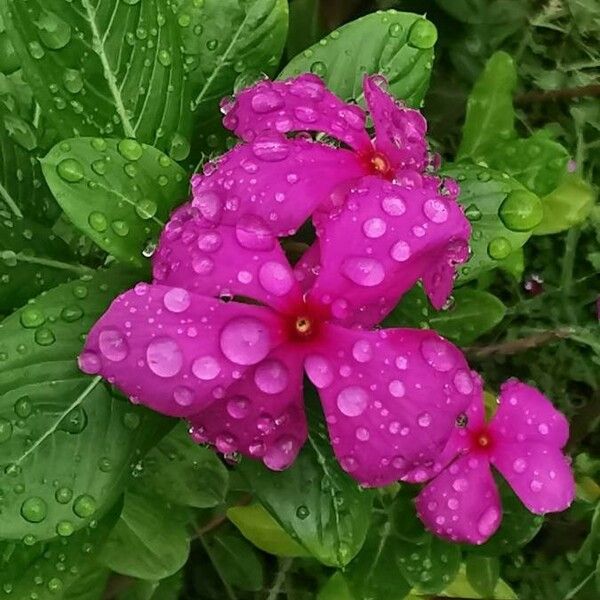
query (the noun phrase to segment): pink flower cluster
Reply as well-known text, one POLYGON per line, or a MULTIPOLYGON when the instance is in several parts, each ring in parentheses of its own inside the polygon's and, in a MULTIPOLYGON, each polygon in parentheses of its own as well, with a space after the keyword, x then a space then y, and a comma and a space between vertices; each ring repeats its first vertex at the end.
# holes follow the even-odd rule
POLYGON ((437 177, 426 147, 426 122, 419 112, 395 103, 380 76, 364 78, 364 95, 376 137, 371 138, 365 126, 367 115, 359 106, 345 103, 330 92, 319 78, 309 74, 281 82, 263 81, 223 103, 224 124, 244 141, 192 179, 193 200, 176 211, 163 232, 153 260, 153 283, 142 283, 118 297, 89 333, 79 364, 86 373, 100 373, 132 399, 164 414, 188 419, 194 441, 213 444, 220 453, 240 452, 278 471, 291 465, 308 436, 302 396, 304 372, 319 392, 333 450, 342 468, 364 486, 383 486, 399 480, 421 483, 430 480, 417 499, 418 512, 426 526, 452 540, 482 543, 499 527, 501 506, 488 464, 496 466, 529 509, 537 513, 564 509, 574 498, 572 473, 561 450, 569 434, 566 421, 539 392, 519 382, 508 382, 501 393, 499 409, 489 426, 483 425, 482 384, 459 349, 430 330, 372 329, 389 313, 407 290, 420 280, 435 307, 441 307, 451 293, 456 265, 467 260, 470 226, 457 202, 458 184, 437 177), (277 239, 293 233, 311 217, 318 238, 294 267, 289 263, 277 239))

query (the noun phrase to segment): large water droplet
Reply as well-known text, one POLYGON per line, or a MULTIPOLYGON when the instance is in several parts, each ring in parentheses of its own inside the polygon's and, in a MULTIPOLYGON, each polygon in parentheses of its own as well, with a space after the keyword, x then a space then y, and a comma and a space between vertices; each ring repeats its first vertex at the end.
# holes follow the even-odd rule
POLYGON ((434 223, 440 224, 446 222, 449 215, 448 208, 444 200, 437 198, 433 198, 426 201, 423 206, 423 212, 428 219, 434 223))
POLYGON ((164 294, 163 302, 166 308, 173 313, 180 313, 186 311, 189 307, 191 303, 191 297, 187 290, 180 288, 173 288, 164 294))
POLYGON ((421 353, 430 366, 432 366, 436 371, 445 372, 449 371, 455 366, 455 357, 449 344, 443 340, 438 338, 426 338, 421 345, 421 353))
POLYGON ((373 353, 371 344, 368 340, 364 339, 355 342, 352 349, 352 354, 355 360, 360 363, 365 363, 371 360, 373 353))
POLYGON ((499 211, 499 215, 502 221, 507 228, 514 231, 529 231, 535 228, 541 221, 543 217, 543 208, 540 199, 534 194, 526 190, 515 190, 510 192, 500 207, 499 211))
POLYGON ((344 389, 338 394, 337 401, 337 406, 341 413, 346 416, 353 417, 359 416, 366 410, 369 398, 367 392, 362 387, 356 386, 351 386, 344 389))
POLYGON ((249 400, 245 397, 241 396, 235 396, 227 401, 227 411, 230 416, 235 419, 243 419, 249 415, 251 405, 249 400))
POLYGON ((88 518, 92 516, 96 511, 97 505, 95 500, 92 496, 87 494, 83 494, 77 498, 74 502, 73 507, 73 511, 78 517, 83 518, 88 518))
POLYGON ((414 22, 409 31, 408 36, 408 44, 419 49, 428 49, 434 46, 437 40, 437 31, 435 25, 431 22, 423 18, 419 18, 414 22))
POLYGON ((271 112, 283 107, 284 103, 280 94, 273 90, 268 90, 264 91, 260 91, 254 94, 251 100, 251 105, 253 110, 260 114, 271 112))
POLYGON ((351 257, 344 260, 341 267, 342 273, 350 280, 359 285, 366 287, 372 287, 381 283, 385 277, 385 273, 383 265, 376 259, 368 257, 351 257))
POLYGON ((490 506, 484 511, 478 521, 477 526, 478 532, 483 536, 487 537, 491 535, 495 530, 500 520, 500 514, 497 508, 490 506))
POLYGON ((488 245, 488 253, 490 257, 496 260, 502 260, 508 257, 511 253, 513 249, 509 240, 504 237, 498 237, 491 240, 488 245))
POLYGON ((253 365, 258 363, 266 357, 270 349, 270 337, 267 329, 264 323, 255 318, 249 317, 241 317, 231 320, 223 329, 220 336, 220 346, 223 353, 230 361, 240 365, 253 365))
POLYGON ((275 359, 271 359, 263 362, 257 367, 254 376, 254 380, 258 388, 262 391, 268 394, 277 394, 285 390, 288 384, 289 376, 287 367, 281 362, 275 359))
POLYGON ((290 291, 294 283, 293 278, 288 268, 281 264, 273 261, 268 261, 261 266, 259 272, 259 280, 264 289, 268 292, 278 296, 284 296, 290 291))
POLYGON ((143 149, 140 143, 133 139, 126 138, 119 141, 117 148, 120 154, 127 160, 132 161, 136 161, 140 159, 143 153, 143 149))
POLYGON ((293 461, 296 455, 300 443, 292 436, 287 435, 279 438, 272 444, 268 447, 263 460, 264 464, 269 468, 273 470, 282 470, 288 467, 293 461))
POLYGON ((305 360, 304 366, 307 374, 312 383, 318 388, 321 389, 328 387, 332 382, 334 378, 334 374, 331 365, 327 359, 320 355, 309 355, 305 360))
POLYGON ((152 340, 147 348, 146 355, 147 364, 151 371, 158 376, 164 378, 173 377, 179 373, 183 365, 183 355, 179 346, 173 339, 167 337, 163 337, 152 340))
POLYGON ((384 220, 378 217, 374 217, 366 220, 363 224, 362 228, 364 233, 368 238, 375 239, 380 237, 384 235, 386 231, 387 226, 384 220))
POLYGON ((70 183, 77 183, 83 179, 83 168, 80 162, 75 159, 68 158, 61 161, 57 166, 57 173, 62 179, 70 183))
POLYGON ((124 336, 118 329, 109 328, 100 332, 98 339, 98 346, 103 356, 109 360, 115 362, 119 362, 123 360, 127 357, 129 350, 128 345, 124 336))
POLYGON ((409 244, 402 240, 400 240, 394 244, 391 249, 390 254, 393 259, 398 262, 404 262, 410 258, 411 254, 411 250, 409 244))
POLYGON ((270 250, 274 247, 275 243, 274 235, 271 229, 264 220, 257 216, 251 215, 244 215, 238 221, 236 225, 236 238, 242 247, 253 250, 270 250))
POLYGON ((204 356, 194 360, 192 367, 192 371, 195 377, 203 381, 210 381, 216 378, 221 371, 221 367, 215 358, 211 356, 204 356))
POLYGON ((24 519, 35 524, 41 522, 46 518, 47 512, 47 503, 40 497, 34 496, 25 500, 21 506, 21 514, 24 519))

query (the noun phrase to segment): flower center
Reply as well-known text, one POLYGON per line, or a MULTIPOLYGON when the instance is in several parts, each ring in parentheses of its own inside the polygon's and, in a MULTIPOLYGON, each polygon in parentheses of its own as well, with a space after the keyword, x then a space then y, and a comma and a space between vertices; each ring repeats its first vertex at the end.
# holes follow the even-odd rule
POLYGON ((311 318, 303 315, 296 318, 295 324, 295 328, 296 332, 299 336, 308 337, 312 335, 313 331, 313 324, 311 318))
POLYGON ((486 452, 491 451, 493 443, 493 438, 490 431, 485 426, 477 430, 470 432, 471 436, 471 441, 473 449, 486 452))
POLYGON ((386 176, 391 172, 391 166, 386 156, 379 152, 374 152, 370 157, 369 161, 372 170, 376 173, 386 176))
POLYGON ((477 442, 478 446, 482 448, 486 448, 490 445, 491 441, 488 434, 480 434, 477 438, 477 442))

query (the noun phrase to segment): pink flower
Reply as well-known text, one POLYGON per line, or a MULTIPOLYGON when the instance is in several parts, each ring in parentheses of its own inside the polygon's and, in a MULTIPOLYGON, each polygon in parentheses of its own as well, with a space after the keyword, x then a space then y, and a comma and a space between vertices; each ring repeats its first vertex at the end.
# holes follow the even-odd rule
POLYGON ((225 223, 233 226, 245 219, 252 219, 252 226, 272 230, 276 236, 291 235, 311 214, 320 242, 311 252, 310 260, 331 271, 343 267, 336 262, 337 252, 351 241, 353 247, 352 264, 358 264, 370 275, 360 278, 349 276, 357 286, 372 287, 381 304, 367 316, 359 303, 351 311, 363 326, 371 326, 378 322, 417 280, 422 279, 434 306, 441 307, 450 293, 456 265, 467 260, 470 226, 456 200, 459 189, 453 180, 443 181, 429 173, 425 120, 419 112, 400 105, 383 88, 385 81, 381 76, 365 77, 363 90, 377 136, 372 141, 365 127, 366 114, 359 106, 343 102, 329 91, 317 76, 306 74, 286 81, 263 81, 223 103, 224 124, 246 141, 224 155, 193 179, 193 204, 207 224, 225 223), (388 226, 393 222, 397 234, 393 251, 388 226), (309 132, 319 132, 327 136, 314 142, 309 132), (394 278, 398 263, 402 263, 403 278, 394 278), (404 214, 402 221, 394 218, 404 214))
POLYGON ((270 469, 284 469, 292 463, 308 435, 303 405, 303 368, 319 392, 334 451, 343 468, 364 485, 384 485, 401 478, 412 469, 432 463, 446 445, 459 417, 480 391, 479 380, 473 380, 462 352, 430 330, 392 329, 367 332, 342 326, 334 308, 348 289, 345 280, 337 278, 334 285, 321 276, 316 281, 332 295, 328 304, 311 288, 301 287, 274 236, 251 221, 241 220, 237 227, 207 227, 194 206, 180 209, 164 231, 155 259, 155 273, 160 270, 160 282, 141 284, 120 296, 90 331, 79 363, 84 372, 101 374, 131 398, 163 414, 188 418, 196 441, 213 443, 221 453, 237 452, 262 460, 270 469))
POLYGON ((497 411, 489 423, 484 423, 484 407, 481 393, 467 411, 468 423, 465 429, 455 431, 441 458, 429 473, 420 468, 414 471, 405 478, 412 481, 422 481, 434 472, 440 473, 420 493, 416 500, 418 514, 428 529, 440 536, 455 541, 482 544, 499 528, 501 520, 501 505, 499 495, 490 468, 491 464, 500 472, 527 508, 537 514, 561 511, 567 508, 575 497, 575 486, 572 471, 562 449, 568 440, 568 422, 543 394, 534 388, 513 379, 506 382, 502 387, 497 411))

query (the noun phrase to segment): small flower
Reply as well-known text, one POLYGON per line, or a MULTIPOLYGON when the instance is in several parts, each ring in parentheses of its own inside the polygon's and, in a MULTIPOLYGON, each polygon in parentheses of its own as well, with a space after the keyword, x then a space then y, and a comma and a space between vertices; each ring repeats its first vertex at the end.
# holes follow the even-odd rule
POLYGON ((245 141, 224 155, 193 179, 193 204, 207 223, 235 225, 240 218, 251 215, 277 236, 291 235, 312 215, 320 244, 311 251, 310 259, 333 269, 327 258, 352 241, 355 259, 366 265, 370 254, 377 254, 388 275, 385 281, 377 281, 380 268, 373 266, 373 275, 360 284, 371 288, 371 295, 376 298, 386 295, 373 319, 362 318, 361 325, 373 326, 417 280, 422 279, 434 306, 441 308, 450 293, 456 265, 467 260, 470 226, 456 200, 460 188, 452 179, 443 181, 429 173, 434 165, 429 163, 426 139, 426 121, 418 111, 401 106, 385 89, 385 79, 380 76, 364 77, 364 93, 376 134, 372 140, 365 127, 366 114, 358 105, 345 103, 329 91, 316 75, 306 74, 284 81, 262 81, 223 104, 224 124, 245 141), (388 227, 403 213, 402 236, 392 252, 388 227), (392 277, 394 261, 402 264, 403 277, 399 280, 392 277), (413 245, 428 247, 427 257, 413 253, 413 245), (316 141, 308 132, 319 132, 316 141))
POLYGON ((499 494, 489 466, 494 465, 511 486, 526 507, 535 514, 562 511, 569 506, 575 496, 575 484, 569 463, 562 451, 568 439, 568 424, 566 419, 539 390, 513 379, 506 382, 502 387, 497 411, 489 423, 484 423, 484 407, 481 394, 467 410, 468 426, 455 431, 441 458, 429 473, 415 471, 405 478, 412 481, 424 481, 433 473, 439 473, 420 493, 416 500, 417 511, 424 524, 437 535, 454 541, 482 544, 498 529, 501 521, 501 506, 499 494))
MULTIPOLYGON (((155 256, 155 284, 141 283, 115 300, 89 333, 79 364, 85 372, 100 373, 134 400, 164 414, 188 418, 195 441, 212 443, 223 454, 237 452, 262 460, 270 469, 284 469, 292 463, 307 437, 302 388, 304 370, 319 392, 333 448, 341 466, 363 485, 385 485, 400 478, 412 469, 435 460, 448 441, 459 414, 466 409, 480 389, 479 380, 472 377, 464 357, 458 349, 432 331, 401 329, 366 331, 344 327, 336 315, 348 316, 343 279, 339 292, 320 276, 317 281, 331 292, 328 303, 305 282, 299 283, 276 239, 256 221, 241 219, 237 227, 205 225, 194 206, 180 210, 164 231, 155 256)), ((363 277, 373 277, 365 267, 363 277)))

